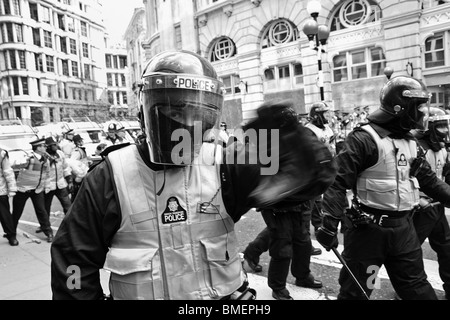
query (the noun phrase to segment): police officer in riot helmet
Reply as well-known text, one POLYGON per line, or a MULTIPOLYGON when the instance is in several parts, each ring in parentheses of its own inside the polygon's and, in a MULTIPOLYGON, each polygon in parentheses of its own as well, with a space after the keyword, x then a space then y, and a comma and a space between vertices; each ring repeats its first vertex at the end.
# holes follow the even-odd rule
POLYGON ((280 167, 278 173, 266 177, 261 175, 261 165, 249 163, 245 164, 223 163, 222 146, 203 138, 217 131, 224 98, 224 88, 210 62, 195 53, 187 51, 166 51, 153 56, 144 69, 142 78, 140 120, 146 143, 113 146, 103 151, 104 160, 91 167, 68 213, 60 227, 51 248, 51 271, 53 299, 102 299, 103 293, 100 283, 99 270, 103 268, 111 272, 109 288, 113 299, 219 299, 233 297, 247 285, 238 253, 234 224, 253 207, 260 207, 281 201, 297 204, 303 201, 304 188, 310 189, 315 180, 309 158, 313 151, 304 129, 294 120, 286 124, 280 116, 287 107, 279 104, 275 109, 272 105, 258 108, 258 116, 246 126, 251 129, 255 122, 267 129, 284 128, 280 132, 281 145, 286 134, 297 143, 304 144, 301 152, 292 151, 293 147, 280 148, 280 167), (70 266, 80 266, 82 276, 79 288, 70 289, 67 284, 69 275, 67 271, 70 266), (298 156, 286 165, 283 159, 298 156))
MULTIPOLYGON (((419 203, 419 186, 424 194, 448 207, 450 206, 450 187, 436 176, 429 164, 418 150, 417 142, 410 133, 411 129, 423 128, 424 113, 429 99, 429 94, 425 85, 419 79, 403 76, 397 76, 389 80, 383 87, 380 93, 380 108, 368 115, 368 123, 359 125, 348 135, 343 148, 336 158, 339 170, 334 182, 324 194, 323 207, 323 222, 316 235, 317 239, 327 251, 337 247, 338 241, 336 236, 338 223, 342 220, 348 223, 349 229, 344 235, 344 246, 343 257, 369 297, 374 287, 374 281, 370 281, 369 277, 384 264, 394 288, 401 299, 438 299, 425 274, 420 243, 412 223, 412 215, 419 203), (353 190, 354 196, 351 208, 344 213, 345 194, 348 189, 353 190)), ((340 289, 338 299, 365 299, 364 295, 346 271, 342 269, 339 277, 340 289)))
MULTIPOLYGON (((431 248, 436 252, 439 265, 439 274, 443 283, 443 287, 447 299, 450 299, 450 228, 445 213, 445 209, 442 204, 429 197, 425 194, 421 192, 420 207, 414 215, 413 219, 416 232, 421 244, 428 238, 431 248)), ((445 147, 448 144, 450 135, 450 115, 446 114, 442 109, 435 107, 429 107, 426 115, 425 130, 416 133, 415 135, 425 152, 425 157, 438 178, 450 184, 450 164, 448 160, 448 152, 445 147)))
POLYGON ((310 123, 324 130, 325 126, 325 125, 329 123, 329 115, 330 109, 326 103, 324 102, 317 102, 312 105, 312 106, 309 113, 310 123))

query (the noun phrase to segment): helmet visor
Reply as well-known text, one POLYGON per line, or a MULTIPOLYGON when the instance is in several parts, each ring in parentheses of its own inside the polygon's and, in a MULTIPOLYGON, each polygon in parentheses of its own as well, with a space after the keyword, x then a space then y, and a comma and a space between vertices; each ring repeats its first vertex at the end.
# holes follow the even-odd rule
POLYGON ((150 149, 150 158, 153 163, 169 165, 187 165, 194 164, 194 160, 207 136, 214 127, 218 128, 218 122, 223 104, 222 85, 219 81, 204 77, 194 77, 190 75, 172 74, 156 74, 145 79, 142 95, 145 128, 150 149))

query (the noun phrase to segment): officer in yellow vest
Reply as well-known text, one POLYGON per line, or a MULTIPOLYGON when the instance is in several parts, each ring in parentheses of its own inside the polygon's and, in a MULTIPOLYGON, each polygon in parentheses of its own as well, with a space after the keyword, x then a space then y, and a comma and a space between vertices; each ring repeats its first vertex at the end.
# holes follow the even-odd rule
MULTIPOLYGON (((216 132, 224 99, 224 88, 210 62, 195 53, 184 51, 167 51, 154 56, 144 69, 141 91, 140 124, 146 135, 146 143, 112 146, 104 151, 105 160, 90 169, 69 212, 60 226, 51 249, 51 284, 54 299, 101 299, 103 295, 99 274, 101 268, 111 271, 109 288, 113 299, 169 299, 180 300, 203 299, 220 299, 230 297, 245 284, 234 225, 249 209, 283 201, 295 204, 304 201, 304 191, 316 183, 315 170, 311 165, 314 141, 306 135, 306 128, 298 126, 298 120, 284 115, 285 108, 266 106, 248 126, 257 123, 266 128, 279 130, 280 154, 279 170, 263 175, 272 166, 255 164, 223 163, 234 158, 222 157, 221 147, 209 133, 216 132), (74 265, 79 267, 80 278, 69 271, 74 265), (295 145, 287 145, 285 136, 295 145), (76 282, 68 286, 72 278, 76 282)), ((244 148, 232 152, 244 152, 244 148)))
MULTIPOLYGON (((393 78, 384 85, 380 93, 380 108, 368 115, 368 123, 361 124, 348 135, 343 148, 336 158, 339 170, 334 182, 324 194, 323 207, 324 214, 322 224, 316 235, 317 240, 328 250, 337 246, 338 242, 336 235, 338 223, 343 219, 346 191, 352 190, 355 197, 352 208, 346 210, 351 227, 344 234, 344 245, 343 258, 369 297, 377 285, 376 275, 380 267, 384 265, 389 275, 391 283, 401 299, 406 300, 438 299, 426 276, 424 269, 421 246, 412 222, 412 215, 419 202, 419 187, 428 196, 448 207, 450 206, 450 186, 437 177, 428 163, 418 150, 418 145, 409 130, 423 127, 424 110, 429 100, 429 94, 425 85, 417 79, 404 76, 398 76, 393 78)), ((343 267, 339 276, 340 291, 337 299, 366 299, 347 271, 343 267)))

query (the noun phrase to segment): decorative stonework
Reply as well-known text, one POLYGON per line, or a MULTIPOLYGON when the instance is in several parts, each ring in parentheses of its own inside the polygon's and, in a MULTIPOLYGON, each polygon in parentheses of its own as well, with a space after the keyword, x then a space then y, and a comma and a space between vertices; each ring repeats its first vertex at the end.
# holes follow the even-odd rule
POLYGON ((450 21, 450 11, 446 12, 441 12, 431 15, 423 15, 421 21, 421 27, 425 27, 441 23, 450 21))
POLYGON ((200 27, 203 27, 207 25, 207 21, 208 21, 206 14, 205 14, 198 16, 198 23, 200 27))
POLYGON ((295 56, 296 57, 301 57, 301 52, 299 46, 297 42, 294 42, 289 46, 281 48, 277 48, 272 50, 265 50, 261 51, 261 61, 264 62, 276 60, 284 58, 287 58, 295 56))
POLYGON ((375 39, 383 36, 383 26, 379 25, 369 28, 365 28, 358 31, 348 32, 338 35, 331 36, 328 40, 328 46, 332 46, 347 45, 353 43, 370 39, 375 39))
POLYGON ((232 61, 216 62, 213 63, 214 67, 218 74, 219 73, 223 73, 227 71, 233 71, 238 70, 238 64, 237 60, 230 60, 232 61))

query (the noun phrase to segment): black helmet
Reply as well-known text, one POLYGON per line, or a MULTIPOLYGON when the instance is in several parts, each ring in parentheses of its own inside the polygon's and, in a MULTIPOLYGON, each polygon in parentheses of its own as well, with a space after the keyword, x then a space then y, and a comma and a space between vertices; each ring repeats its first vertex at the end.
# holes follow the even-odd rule
POLYGON ((202 144, 203 138, 207 131, 217 125, 223 104, 224 85, 217 79, 217 74, 210 62, 195 53, 187 51, 166 51, 156 55, 146 65, 142 77, 141 98, 142 96, 141 117, 143 130, 146 134, 150 149, 151 162, 163 164, 189 164, 202 144))
POLYGON ((427 122, 427 128, 429 132, 431 141, 433 142, 437 142, 446 144, 450 143, 450 115, 446 114, 444 110, 434 107, 430 107, 428 111, 427 122))
POLYGON ((429 101, 430 96, 424 83, 417 79, 406 76, 398 76, 389 80, 382 88, 380 94, 380 101, 381 105, 379 109, 371 113, 367 118, 374 123, 382 124, 390 122, 395 119, 399 119, 399 124, 402 129, 407 130, 424 127, 422 123, 424 112, 424 104, 429 101))
POLYGON ((317 102, 312 105, 312 106, 309 113, 309 116, 311 123, 322 129, 324 128, 324 125, 328 123, 328 119, 325 115, 325 113, 331 110, 325 102, 317 102))

